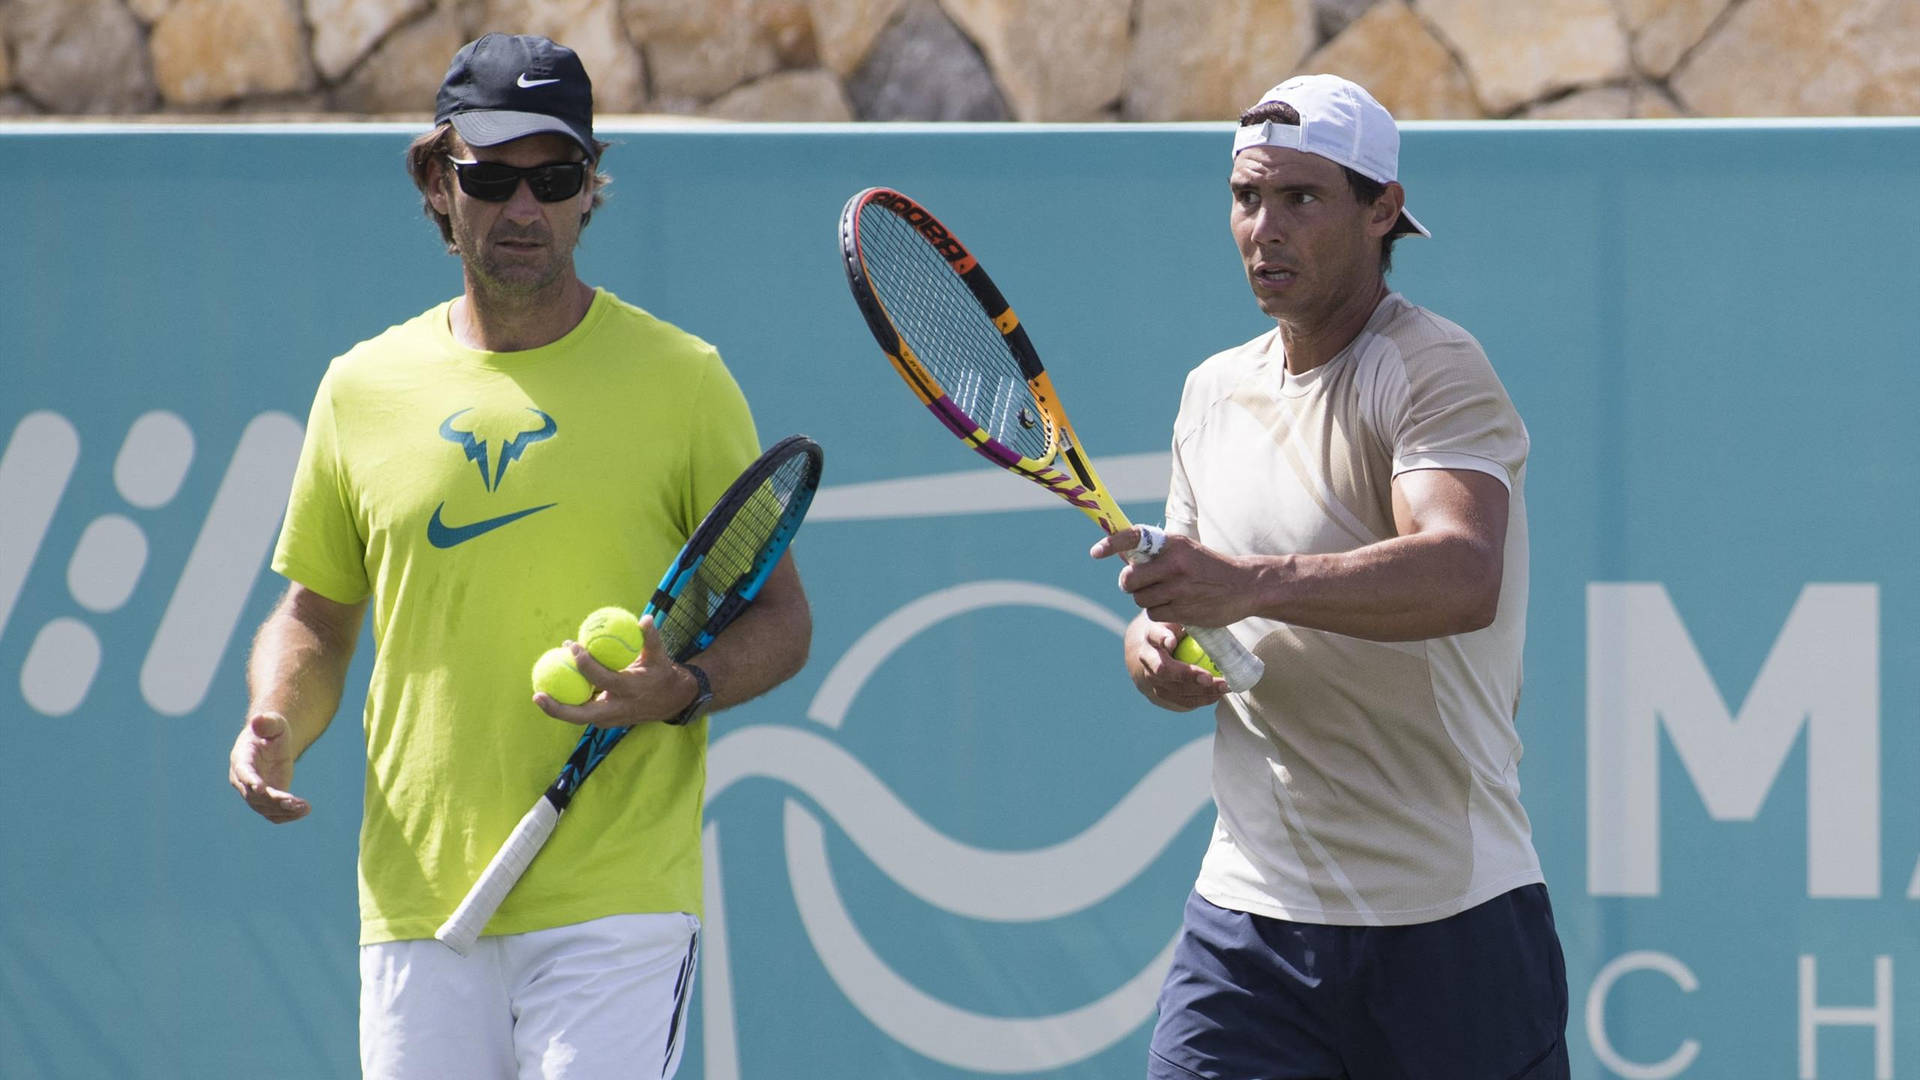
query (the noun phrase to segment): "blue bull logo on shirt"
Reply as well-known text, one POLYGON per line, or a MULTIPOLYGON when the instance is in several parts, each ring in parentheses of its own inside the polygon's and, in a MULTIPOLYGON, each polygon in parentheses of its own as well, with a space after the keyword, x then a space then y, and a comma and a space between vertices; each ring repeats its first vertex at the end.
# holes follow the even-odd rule
POLYGON ((539 418, 540 426, 521 431, 501 441, 499 460, 490 473, 488 449, 491 440, 480 436, 476 428, 461 429, 454 422, 474 410, 470 408, 457 411, 441 422, 440 437, 463 447, 468 459, 475 462, 488 491, 497 490, 511 462, 521 457, 531 445, 553 438, 559 429, 556 422, 550 415, 529 406, 526 411, 539 418))
MULTIPOLYGON (((558 424, 550 415, 529 406, 526 411, 539 418, 541 426, 523 430, 501 441, 498 459, 490 471, 488 449, 493 440, 479 436, 478 428, 464 429, 455 426, 455 421, 473 411, 471 407, 457 411, 442 421, 439 429, 440 437, 462 447, 468 459, 476 464, 488 492, 498 491, 509 465, 520 458, 530 446, 554 437, 558 430, 558 424)), ((443 501, 435 509, 427 525, 428 540, 435 548, 448 549, 520 519, 557 505, 553 503, 530 507, 462 525, 449 525, 441 519, 446 505, 443 501)))

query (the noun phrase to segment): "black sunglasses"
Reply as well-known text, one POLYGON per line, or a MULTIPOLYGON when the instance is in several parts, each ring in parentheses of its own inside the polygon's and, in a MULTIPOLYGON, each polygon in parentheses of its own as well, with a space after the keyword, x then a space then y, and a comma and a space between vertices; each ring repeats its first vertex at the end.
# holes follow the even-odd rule
POLYGON ((488 202, 506 202, 512 197, 522 179, 526 180, 535 198, 544 203, 558 202, 575 197, 582 190, 589 165, 583 161, 550 163, 524 168, 488 161, 465 161, 448 156, 447 160, 453 165, 460 189, 471 197, 488 202))

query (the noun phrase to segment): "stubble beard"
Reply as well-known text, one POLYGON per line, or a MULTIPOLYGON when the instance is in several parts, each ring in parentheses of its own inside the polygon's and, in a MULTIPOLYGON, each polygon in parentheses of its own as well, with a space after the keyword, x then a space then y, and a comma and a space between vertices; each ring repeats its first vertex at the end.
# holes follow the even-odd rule
POLYGON ((542 258, 530 261, 525 255, 509 255, 490 244, 482 244, 477 256, 469 259, 469 266, 478 282, 498 296, 520 298, 535 296, 549 289, 566 275, 566 261, 551 244, 551 237, 547 237, 548 247, 541 250, 542 258))
POLYGON ((465 266, 469 279, 487 293, 502 300, 520 301, 539 296, 569 276, 571 252, 561 253, 549 229, 515 230, 496 221, 494 235, 483 237, 474 235, 470 222, 453 221, 455 245, 465 266), (495 245, 497 240, 520 237, 542 241, 546 246, 540 249, 540 259, 530 259, 527 253, 512 256, 495 245))

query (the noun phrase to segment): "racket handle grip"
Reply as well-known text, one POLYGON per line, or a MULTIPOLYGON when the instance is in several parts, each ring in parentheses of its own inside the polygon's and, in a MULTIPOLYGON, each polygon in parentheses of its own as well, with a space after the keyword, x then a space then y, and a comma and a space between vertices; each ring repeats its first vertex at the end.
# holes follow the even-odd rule
POLYGON ((1240 692, 1251 689, 1264 676, 1264 662, 1244 646, 1227 628, 1187 627, 1187 633, 1207 654, 1221 673, 1231 691, 1240 692))
POLYGON ((468 954, 495 912, 554 831, 561 812, 543 795, 526 814, 486 867, 453 913, 434 934, 435 938, 463 957, 468 954))
MULTIPOLYGON (((1264 663, 1248 649, 1226 628, 1189 626, 1186 632, 1208 655, 1233 692, 1241 692, 1251 689, 1264 675, 1264 663)), ((1154 525, 1136 525, 1139 535, 1138 547, 1123 555, 1130 562, 1144 562, 1156 556, 1165 545, 1165 531, 1154 525)))

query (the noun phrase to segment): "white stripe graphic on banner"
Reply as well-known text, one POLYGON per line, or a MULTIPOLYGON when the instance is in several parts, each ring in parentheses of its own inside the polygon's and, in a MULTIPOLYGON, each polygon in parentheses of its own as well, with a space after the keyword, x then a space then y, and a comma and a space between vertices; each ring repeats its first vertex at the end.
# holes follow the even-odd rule
POLYGON ((0 517, 0 634, 4 630, 78 460, 80 445, 78 433, 72 423, 55 412, 41 411, 28 414, 17 423, 0 461, 0 505, 7 509, 0 517))
MULTIPOLYGON (((1034 484, 1017 482, 1000 469, 986 468, 964 471, 822 487, 809 511, 809 521, 891 519, 1059 508, 1060 497, 1034 484)), ((1101 477, 1118 502, 1166 501, 1171 459, 1167 451, 1107 456, 1096 463, 1101 477)))
POLYGON ((261 413, 247 425, 160 623, 141 671, 141 688, 147 703, 162 715, 183 716, 197 708, 206 695, 279 524, 303 438, 303 424, 282 412, 261 413))

